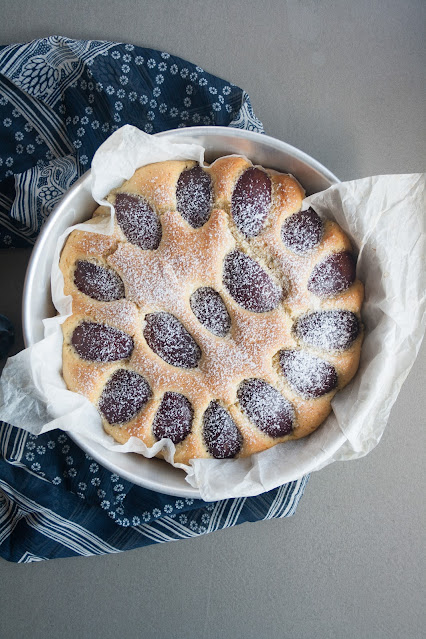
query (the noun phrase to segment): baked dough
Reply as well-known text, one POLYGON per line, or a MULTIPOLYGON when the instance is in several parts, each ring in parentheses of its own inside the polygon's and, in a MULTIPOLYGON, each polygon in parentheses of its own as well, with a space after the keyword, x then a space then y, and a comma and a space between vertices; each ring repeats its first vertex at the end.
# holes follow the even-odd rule
MULTIPOLYGON (((65 281, 64 293, 73 297, 72 314, 63 324, 63 377, 69 389, 84 395, 99 408, 106 432, 122 444, 134 435, 150 446, 165 436, 176 444, 175 462, 188 463, 191 458, 245 457, 286 441, 303 437, 315 430, 329 414, 331 398, 351 380, 358 367, 363 332, 360 313, 364 287, 355 275, 355 260, 349 239, 335 222, 320 219, 314 210, 300 211, 304 190, 293 177, 254 165, 242 157, 226 156, 203 168, 192 161, 166 161, 138 168, 133 177, 106 197, 115 208, 114 233, 110 236, 73 230, 62 251, 60 265, 65 281)), ((111 215, 102 205, 95 212, 93 218, 111 215)))

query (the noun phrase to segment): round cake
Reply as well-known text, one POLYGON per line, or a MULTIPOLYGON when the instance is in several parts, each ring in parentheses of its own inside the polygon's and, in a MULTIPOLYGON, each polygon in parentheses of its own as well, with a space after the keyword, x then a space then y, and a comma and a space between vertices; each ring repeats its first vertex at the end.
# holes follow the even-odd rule
MULTIPOLYGON (((63 377, 69 389, 84 395, 99 409, 106 432, 123 444, 133 435, 149 446, 166 437, 175 444, 174 462, 188 463, 191 458, 242 458, 289 440, 301 438, 315 430, 329 414, 331 398, 351 380, 358 367, 363 332, 360 313, 364 287, 356 277, 356 262, 349 239, 335 222, 320 218, 312 208, 301 211, 304 190, 292 176, 251 164, 245 157, 226 156, 205 167, 193 161, 166 161, 140 167, 129 180, 106 197, 115 208, 113 235, 73 230, 62 251, 60 265, 64 278, 64 293, 72 296, 72 314, 63 324, 63 377)), ((110 216, 110 208, 101 206, 95 212, 91 223, 110 216)))

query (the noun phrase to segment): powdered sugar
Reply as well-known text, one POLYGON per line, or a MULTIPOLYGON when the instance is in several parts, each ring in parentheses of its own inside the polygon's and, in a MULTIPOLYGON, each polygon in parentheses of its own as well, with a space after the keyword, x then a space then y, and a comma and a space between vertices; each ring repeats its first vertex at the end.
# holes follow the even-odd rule
MULTIPOLYGON (((99 233, 91 233, 86 231, 84 232, 78 232, 78 245, 82 253, 89 257, 97 258, 101 255, 104 255, 115 248, 117 240, 113 237, 99 233)), ((89 222, 94 222, 94 220, 90 220, 89 222)), ((94 218, 98 220, 102 218, 94 218)))
POLYGON ((211 177, 197 165, 193 168, 182 172, 177 183, 176 191, 177 209, 188 223, 194 228, 200 228, 209 219, 212 201, 211 177))
POLYGON ((281 237, 283 242, 286 247, 296 254, 303 255, 310 251, 320 242, 323 231, 323 225, 321 220, 313 209, 309 208, 307 211, 303 211, 294 214, 288 218, 284 223, 281 230, 281 237))
POLYGON ((271 182, 269 177, 265 172, 253 167, 245 171, 238 180, 235 186, 232 197, 231 211, 235 224, 242 234, 249 238, 254 237, 259 234, 269 211, 271 204, 271 182))
POLYGON ((99 401, 99 409, 110 424, 122 424, 127 422, 133 418, 141 409, 151 397, 152 393, 148 383, 142 376, 133 371, 124 369, 120 369, 114 373, 105 386, 99 401))
POLYGON ((229 402, 233 401, 235 394, 235 380, 239 379, 243 376, 253 375, 258 371, 263 370, 262 353, 258 352, 257 357, 253 357, 251 351, 243 346, 239 346, 229 339, 221 341, 214 340, 204 340, 203 347, 204 360, 202 366, 205 377, 212 394, 229 402))
POLYGON ((258 313, 270 311, 276 308, 282 296, 282 292, 269 276, 256 261, 241 251, 234 251, 225 258, 223 280, 233 298, 246 310, 258 313))
POLYGON ((71 340, 73 346, 81 358, 88 361, 109 362, 127 358, 131 355, 134 346, 133 339, 124 332, 109 326, 88 322, 83 322, 74 329, 71 340))
POLYGON ((334 296, 348 288, 355 280, 356 275, 355 270, 355 262, 349 252, 332 253, 314 268, 308 283, 308 290, 321 297, 327 297, 334 296))
POLYGON ((201 351, 197 344, 189 333, 174 315, 163 312, 145 315, 145 320, 146 324, 143 332, 146 340, 151 349, 164 360, 171 365, 184 368, 195 368, 201 356, 201 351))
POLYGON ((208 449, 212 456, 219 459, 234 457, 240 451, 242 444, 242 437, 228 411, 218 402, 212 401, 203 415, 203 436, 208 449))
POLYGON ((323 350, 342 350, 347 349, 359 334, 359 324, 356 316, 352 312, 341 310, 331 310, 311 313, 300 318, 295 325, 296 334, 306 343, 323 350))
POLYGON ((79 290, 95 300, 107 302, 123 298, 125 293, 123 282, 113 270, 104 267, 91 262, 79 260, 76 265, 74 273, 74 283, 79 290))
POLYGON ((157 439, 168 438, 172 440, 175 445, 184 439, 191 431, 194 412, 190 402, 184 395, 173 392, 166 392, 163 397, 154 419, 153 426, 153 434, 157 439))
POLYGON ((123 193, 117 193, 115 200, 115 209, 117 221, 127 239, 134 244, 145 250, 158 248, 162 235, 160 222, 158 217, 149 205, 143 198, 137 197, 123 193))
POLYGON ((224 337, 229 331, 231 324, 231 320, 225 304, 217 291, 208 287, 200 287, 191 296, 190 301, 191 309, 199 321, 212 333, 220 337, 224 337))
POLYGON ((138 309, 133 303, 126 299, 122 299, 117 301, 113 301, 106 304, 99 305, 89 302, 84 304, 84 310, 87 315, 97 322, 101 323, 110 324, 117 327, 126 332, 133 334, 135 330, 135 324, 139 316, 138 309))
POLYGON ((240 405, 243 411, 254 424, 261 430, 272 437, 280 437, 291 433, 293 428, 294 416, 294 411, 292 405, 273 387, 260 379, 252 378, 254 379, 245 380, 240 386, 237 394, 240 405))
POLYGON ((296 351, 283 351, 280 355, 280 363, 286 378, 291 387, 304 397, 309 398, 313 398, 318 397, 331 391, 337 385, 337 375, 333 366, 327 362, 304 351, 296 351))
POLYGON ((180 304, 176 291, 180 290, 180 283, 177 273, 171 264, 165 264, 161 261, 156 259, 150 259, 148 255, 141 253, 135 246, 126 243, 119 245, 117 250, 108 260, 110 264, 119 270, 126 284, 126 298, 135 303, 142 309, 146 308, 161 309, 179 308, 180 304))

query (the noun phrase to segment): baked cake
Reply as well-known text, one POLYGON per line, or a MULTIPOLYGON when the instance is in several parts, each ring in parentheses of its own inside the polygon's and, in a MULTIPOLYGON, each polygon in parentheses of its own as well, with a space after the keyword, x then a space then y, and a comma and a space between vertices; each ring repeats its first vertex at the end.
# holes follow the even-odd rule
MULTIPOLYGON (((358 367, 362 337, 361 308, 364 286, 355 276, 355 259, 349 239, 335 222, 321 219, 311 207, 301 212, 304 191, 294 177, 253 165, 242 157, 226 156, 203 168, 193 161, 165 161, 144 166, 106 198, 115 208, 114 233, 110 236, 73 230, 63 249, 60 264, 65 283, 64 293, 73 297, 72 315, 63 323, 63 376, 69 389, 82 394, 98 407, 106 432, 122 444, 135 435, 149 447, 162 438, 170 438, 176 446, 175 462, 187 463, 192 458, 220 458, 245 457, 285 441, 304 437, 316 429, 329 414, 331 398, 351 380, 358 367)), ((91 221, 110 215, 109 207, 99 206, 91 221)))

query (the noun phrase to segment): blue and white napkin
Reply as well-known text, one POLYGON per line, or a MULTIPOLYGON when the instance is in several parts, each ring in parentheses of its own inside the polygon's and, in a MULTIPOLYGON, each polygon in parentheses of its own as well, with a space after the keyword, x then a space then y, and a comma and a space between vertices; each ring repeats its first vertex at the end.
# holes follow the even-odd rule
MULTIPOLYGON (((95 151, 110 134, 125 124, 132 124, 150 134, 179 127, 202 125, 229 126, 263 132, 262 124, 253 113, 248 95, 238 87, 206 72, 201 68, 167 53, 120 43, 97 41, 80 41, 55 36, 0 48, 0 248, 31 246, 34 242, 42 225, 55 205, 78 177, 88 169, 95 151)), ((196 536, 241 523, 293 515, 307 483, 306 477, 255 497, 209 502, 168 496, 141 488, 108 471, 82 451, 63 431, 53 431, 37 437, 0 421, 0 555, 9 561, 28 562, 60 557, 112 553, 156 543, 196 536)))

